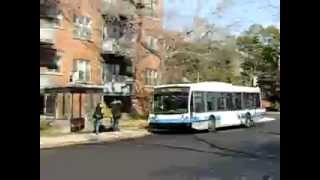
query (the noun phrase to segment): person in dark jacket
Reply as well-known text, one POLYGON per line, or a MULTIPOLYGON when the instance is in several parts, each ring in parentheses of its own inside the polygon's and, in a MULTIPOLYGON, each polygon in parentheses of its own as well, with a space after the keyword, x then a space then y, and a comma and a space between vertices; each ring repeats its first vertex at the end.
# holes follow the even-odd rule
POLYGON ((117 131, 121 130, 119 128, 119 120, 121 117, 121 108, 122 102, 118 100, 114 100, 111 104, 112 109, 112 113, 113 117, 112 120, 112 127, 113 131, 117 131))
POLYGON ((102 118, 103 120, 102 108, 103 108, 101 103, 98 103, 96 107, 95 111, 93 115, 94 123, 94 131, 98 136, 99 132, 99 130, 101 123, 102 118))

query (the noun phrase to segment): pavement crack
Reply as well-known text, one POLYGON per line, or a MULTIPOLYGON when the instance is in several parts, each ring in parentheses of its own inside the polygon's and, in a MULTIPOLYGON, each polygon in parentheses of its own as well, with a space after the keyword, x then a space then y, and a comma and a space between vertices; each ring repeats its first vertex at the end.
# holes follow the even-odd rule
POLYGON ((233 156, 235 156, 248 158, 261 159, 275 159, 275 157, 263 157, 256 154, 243 151, 233 149, 220 146, 217 145, 209 142, 208 141, 197 136, 194 136, 194 138, 198 141, 199 141, 208 145, 212 148, 227 152, 228 152, 232 153, 228 155, 233 156))
POLYGON ((189 147, 177 146, 170 145, 164 144, 138 144, 141 145, 158 146, 167 148, 172 149, 184 150, 189 151, 197 152, 202 153, 214 154, 222 156, 230 156, 231 154, 217 152, 207 151, 199 149, 189 147))
POLYGON ((280 136, 280 132, 274 132, 264 131, 263 133, 267 134, 276 135, 280 136))

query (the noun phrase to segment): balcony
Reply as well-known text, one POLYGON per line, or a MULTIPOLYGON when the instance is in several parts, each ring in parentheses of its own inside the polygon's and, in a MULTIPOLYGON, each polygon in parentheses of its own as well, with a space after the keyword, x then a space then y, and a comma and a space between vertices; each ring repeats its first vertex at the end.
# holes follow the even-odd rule
MULTIPOLYGON (((134 4, 126 0, 105 0, 103 1, 102 2, 102 14, 104 15, 119 16, 117 15, 130 16, 134 16, 136 12, 136 8, 135 8, 134 4), (121 9, 120 11, 118 10, 121 9)), ((136 0, 132 0, 134 1, 136 0)))
POLYGON ((112 81, 106 82, 104 84, 104 93, 108 94, 106 95, 121 96, 129 96, 133 95, 133 78, 128 76, 120 76, 122 75, 116 77, 112 77, 112 81))
POLYGON ((115 52, 117 47, 116 48, 116 43, 114 39, 106 39, 108 40, 104 40, 103 43, 102 47, 103 53, 113 53, 115 52))
POLYGON ((58 17, 61 13, 61 12, 57 4, 51 3, 53 4, 40 4, 40 18, 49 18, 54 19, 58 18, 58 17))
POLYGON ((59 80, 58 80, 60 76, 62 76, 61 74, 53 72, 41 72, 40 70, 40 89, 43 88, 55 86, 58 86, 59 84, 59 80))
POLYGON ((132 52, 132 48, 130 46, 129 42, 120 43, 120 41, 119 40, 108 38, 110 39, 103 40, 102 49, 103 54, 116 54, 122 56, 126 56, 130 57, 133 56, 132 52))
POLYGON ((58 31, 54 28, 40 28, 40 42, 51 44, 54 44, 55 42, 56 31, 58 31))

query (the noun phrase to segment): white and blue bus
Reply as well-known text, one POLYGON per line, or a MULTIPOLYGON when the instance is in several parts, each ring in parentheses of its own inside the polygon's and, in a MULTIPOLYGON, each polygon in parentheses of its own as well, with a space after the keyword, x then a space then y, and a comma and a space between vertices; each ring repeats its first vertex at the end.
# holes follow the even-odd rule
POLYGON ((188 128, 198 130, 204 130, 215 131, 217 128, 222 127, 242 125, 249 127, 253 126, 255 122, 261 121, 266 110, 262 108, 261 103, 260 88, 254 87, 236 86, 228 83, 218 82, 199 82, 201 83, 160 85, 155 87, 152 102, 152 108, 148 120, 149 126, 151 131, 165 129, 188 128))

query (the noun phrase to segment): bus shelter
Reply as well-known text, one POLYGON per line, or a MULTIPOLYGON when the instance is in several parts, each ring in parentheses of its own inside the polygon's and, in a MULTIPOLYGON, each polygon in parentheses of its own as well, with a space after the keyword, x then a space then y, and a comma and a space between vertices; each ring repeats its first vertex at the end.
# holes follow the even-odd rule
POLYGON ((102 95, 103 91, 103 86, 87 85, 69 85, 71 86, 57 87, 47 87, 43 89, 41 89, 42 92, 47 93, 71 93, 71 115, 69 121, 70 119, 70 128, 71 132, 76 132, 84 129, 85 127, 85 117, 83 117, 82 108, 83 104, 82 100, 83 94, 98 94, 102 95), (74 115, 74 106, 76 99, 74 99, 75 94, 78 94, 78 106, 79 106, 78 110, 78 115, 77 117, 75 113, 74 115))

